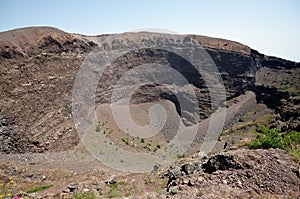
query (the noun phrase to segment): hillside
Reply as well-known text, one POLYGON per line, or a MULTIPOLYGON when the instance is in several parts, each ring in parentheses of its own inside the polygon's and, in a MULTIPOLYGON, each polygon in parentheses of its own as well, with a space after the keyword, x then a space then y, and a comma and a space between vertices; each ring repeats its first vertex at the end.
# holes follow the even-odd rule
MULTIPOLYGON (((42 173, 47 173, 47 183, 61 184, 50 189, 57 198, 63 188, 76 181, 80 183, 75 189, 82 191, 85 186, 93 186, 90 180, 95 173, 101 176, 98 180, 104 183, 101 187, 106 191, 104 180, 112 174, 118 174, 119 181, 137 180, 137 185, 142 182, 145 192, 139 192, 132 189, 130 193, 136 196, 149 193, 151 198, 167 196, 180 198, 189 193, 195 198, 200 194, 207 198, 222 197, 223 192, 228 197, 256 197, 260 194, 297 197, 299 192, 299 165, 293 161, 291 157, 281 150, 258 150, 254 152, 245 148, 245 144, 251 140, 260 125, 278 129, 282 132, 300 131, 300 63, 262 54, 248 46, 229 40, 196 35, 188 35, 180 36, 146 32, 91 36, 68 33, 52 27, 29 27, 0 33, 0 151, 3 161, 0 166, 0 172, 5 176, 12 175, 21 182, 19 189, 30 188, 34 185, 44 183, 34 169, 40 169, 42 173), (159 172, 150 175, 158 182, 147 182, 142 174, 121 174, 92 159, 84 147, 87 137, 81 140, 75 126, 77 116, 74 110, 87 110, 89 104, 78 109, 74 103, 75 88, 78 73, 88 57, 97 49, 111 50, 136 48, 117 57, 107 67, 96 84, 94 109, 96 119, 109 142, 116 144, 122 149, 132 152, 158 153, 168 147, 180 125, 187 125, 186 136, 193 127, 197 126, 196 136, 185 156, 174 164, 189 163, 192 156, 201 162, 187 181, 185 175, 171 176, 172 165, 160 168, 159 172), (115 121, 110 103, 115 99, 122 102, 123 94, 114 95, 115 84, 122 89, 129 87, 126 82, 134 82, 139 73, 134 73, 123 83, 119 80, 132 69, 146 63, 153 63, 169 66, 189 81, 172 85, 173 76, 163 76, 163 80, 172 83, 144 85, 135 90, 130 99, 131 115, 138 124, 145 125, 150 122, 147 112, 152 105, 158 103, 165 107, 168 121, 162 130, 152 138, 141 139, 130 136, 131 127, 130 122, 126 116, 121 117, 124 123, 128 124, 127 130, 121 129, 115 121), (202 48, 210 56, 218 70, 224 86, 226 98, 216 104, 211 105, 211 87, 203 75, 194 68, 192 63, 197 63, 199 57, 193 55, 191 60, 187 60, 175 53, 161 48, 143 48, 157 43, 163 47, 175 45, 202 48), (215 165, 224 163, 217 154, 202 161, 197 155, 203 142, 210 121, 214 121, 211 113, 222 114, 221 110, 225 110, 224 126, 221 130, 221 136, 216 131, 217 142, 211 154, 226 150, 227 157, 240 161, 238 168, 230 163, 228 168, 216 168, 214 172, 207 172, 209 161, 214 161, 215 165), (195 93, 195 99, 188 93, 181 94, 186 103, 197 103, 199 115, 195 115, 191 109, 183 110, 179 98, 171 91, 175 86, 178 92, 191 87, 195 93), (276 171, 269 167, 271 178, 261 170, 255 173, 259 167, 254 164, 245 165, 249 161, 264 160, 258 165, 273 164, 267 161, 276 161, 276 171), (25 174, 18 173, 21 169, 16 169, 17 175, 10 168, 19 165, 29 170, 25 174), (248 173, 256 178, 264 187, 256 184, 248 177, 248 173), (211 186, 219 190, 211 196, 207 194, 211 186), (163 190, 167 186, 165 191, 154 193, 155 185, 163 190), (80 174, 73 179, 66 177, 75 172, 80 174), (221 178, 223 174, 230 177, 232 181, 221 178), (165 177, 159 177, 163 171, 168 173, 165 177), (291 165, 285 175, 285 165, 291 165), (291 176, 290 180, 280 180, 278 175, 286 179, 291 176), (279 190, 273 183, 284 186, 279 190), (42 160, 48 160, 50 165, 44 164, 42 160), (263 180, 271 184, 268 188, 263 180), (60 161, 67 165, 61 167, 60 161), (59 174, 63 176, 61 180, 59 174)), ((157 70, 154 66, 145 69, 154 80, 166 71, 157 70)), ((79 88, 84 92, 90 88, 84 87, 93 76, 86 76, 79 88)), ((92 74, 100 75, 98 68, 93 68, 92 74)), ((122 189, 120 197, 127 192, 122 189)), ((86 96, 88 102, 92 97, 86 96)), ((217 98, 222 94, 216 93, 217 98)), ((70 190, 67 195, 74 193, 70 190)))

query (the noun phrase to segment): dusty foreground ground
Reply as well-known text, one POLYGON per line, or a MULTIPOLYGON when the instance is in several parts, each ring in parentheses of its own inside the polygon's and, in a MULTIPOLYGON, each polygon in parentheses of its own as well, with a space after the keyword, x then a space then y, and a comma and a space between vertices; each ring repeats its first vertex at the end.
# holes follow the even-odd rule
POLYGON ((9 192, 15 195, 18 194, 24 198, 83 198, 84 196, 95 198, 300 198, 300 192, 299 165, 293 162, 290 156, 281 150, 257 150, 239 149, 231 151, 224 151, 208 157, 203 157, 183 158, 170 165, 160 167, 149 173, 138 174, 117 172, 104 166, 87 153, 82 147, 78 147, 76 150, 60 153, 38 154, 6 155, 1 155, 2 163, 0 169, 2 181, 9 182, 9 177, 12 176, 13 182, 6 184, 6 190, 1 186, 2 192, 9 192), (49 188, 39 190, 34 193, 23 193, 33 188, 45 187, 49 184, 49 188))

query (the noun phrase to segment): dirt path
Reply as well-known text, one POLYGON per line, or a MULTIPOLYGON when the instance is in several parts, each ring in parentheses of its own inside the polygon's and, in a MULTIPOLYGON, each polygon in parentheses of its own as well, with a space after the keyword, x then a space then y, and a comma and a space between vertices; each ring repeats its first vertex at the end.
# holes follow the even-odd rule
MULTIPOLYGON (((218 124, 224 121, 224 125, 222 129, 210 129, 208 132, 208 129, 215 125, 214 123, 210 124, 211 120, 211 117, 205 120, 198 124, 198 132, 196 136, 195 140, 189 150, 184 154, 188 155, 192 155, 200 151, 212 151, 215 145, 222 132, 221 131, 227 129, 236 122, 244 115, 250 110, 254 108, 257 104, 254 92, 248 92, 244 95, 239 96, 235 99, 235 103, 224 110, 216 112, 214 122, 218 124), (207 140, 207 145, 202 145, 203 140, 207 140), (225 122, 223 117, 223 116, 225 116, 225 122), (210 135, 206 135, 207 132, 210 135)), ((189 135, 189 133, 186 134, 189 135)), ((219 147, 221 146, 216 146, 219 147)))
POLYGON ((95 169, 106 171, 114 171, 102 164, 93 157, 90 153, 85 150, 84 146, 80 145, 74 149, 69 151, 62 152, 42 153, 36 153, 14 154, 0 154, 0 159, 9 161, 14 163, 17 165, 28 165, 33 168, 40 169, 60 169, 75 172, 85 172, 90 170, 95 169))

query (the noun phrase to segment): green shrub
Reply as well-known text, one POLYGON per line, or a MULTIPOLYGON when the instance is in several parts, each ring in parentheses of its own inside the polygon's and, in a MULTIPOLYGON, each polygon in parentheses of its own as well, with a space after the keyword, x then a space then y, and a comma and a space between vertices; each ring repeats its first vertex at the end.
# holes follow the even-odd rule
POLYGON ((264 126, 261 126, 259 132, 256 137, 250 142, 247 145, 248 148, 253 149, 264 148, 262 149, 278 148, 282 149, 286 151, 293 156, 295 161, 299 163, 300 157, 300 132, 292 131, 286 134, 282 134, 279 130, 275 129, 269 129, 264 126))
POLYGON ((144 143, 145 142, 144 138, 141 138, 141 143, 144 143))
POLYGON ((291 147, 295 145, 297 142, 299 145, 300 141, 300 132, 294 131, 292 131, 290 132, 284 136, 284 143, 289 146, 291 147))
POLYGON ((251 142, 248 145, 248 147, 252 149, 261 148, 266 149, 275 148, 279 148, 283 149, 284 148, 284 144, 283 139, 278 129, 269 129, 263 126, 261 126, 260 129, 261 133, 257 135, 255 139, 251 142))

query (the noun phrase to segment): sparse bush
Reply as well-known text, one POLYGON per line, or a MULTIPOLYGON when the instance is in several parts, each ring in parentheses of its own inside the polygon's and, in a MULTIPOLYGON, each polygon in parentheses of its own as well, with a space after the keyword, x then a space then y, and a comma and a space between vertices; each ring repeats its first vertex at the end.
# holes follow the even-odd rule
POLYGON ((155 152, 162 147, 158 144, 157 144, 155 148, 154 147, 153 152, 155 152))
POLYGON ((151 144, 148 143, 146 146, 143 147, 149 151, 151 151, 151 144))
POLYGON ((202 197, 203 195, 203 190, 199 190, 197 194, 198 197, 202 197))
POLYGON ((126 145, 130 145, 129 144, 128 138, 124 138, 126 139, 121 139, 126 145))
POLYGON ((38 186, 33 188, 26 191, 26 193, 29 193, 27 194, 38 192, 44 190, 53 186, 54 185, 41 185, 43 186, 38 186))
POLYGON ((144 143, 145 142, 144 138, 141 138, 141 143, 144 143))
POLYGON ((183 154, 178 154, 176 155, 178 159, 183 158, 186 156, 183 154))
POLYGON ((93 192, 88 192, 84 194, 80 193, 75 193, 74 196, 75 199, 95 199, 96 197, 93 192))
POLYGON ((109 186, 110 188, 108 196, 110 198, 119 197, 119 193, 118 186, 117 184, 110 184, 109 186))
POLYGON ((99 193, 103 198, 113 198, 123 196, 128 196, 132 195, 132 191, 133 191, 135 187, 134 183, 128 183, 128 181, 126 180, 121 180, 116 183, 107 185, 108 186, 103 187, 99 193))
POLYGON ((239 118, 238 122, 245 122, 245 117, 241 117, 243 118, 239 118))
POLYGON ((95 128, 96 132, 100 132, 101 130, 101 125, 102 124, 98 123, 97 122, 96 129, 95 128))

